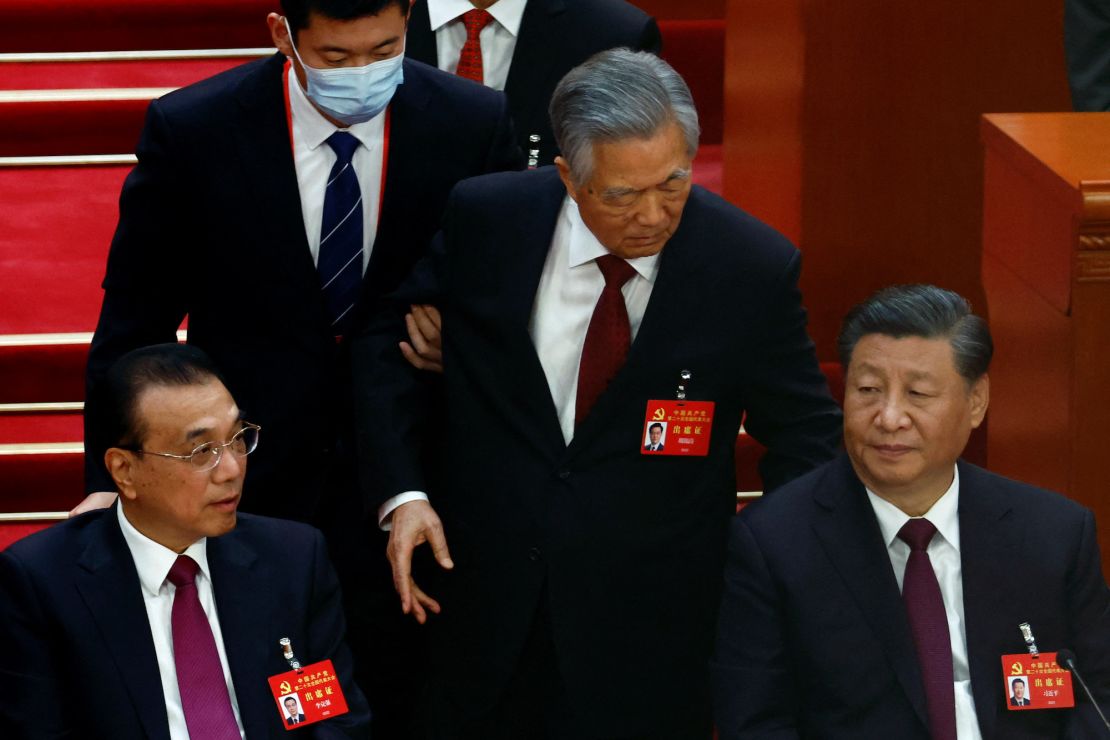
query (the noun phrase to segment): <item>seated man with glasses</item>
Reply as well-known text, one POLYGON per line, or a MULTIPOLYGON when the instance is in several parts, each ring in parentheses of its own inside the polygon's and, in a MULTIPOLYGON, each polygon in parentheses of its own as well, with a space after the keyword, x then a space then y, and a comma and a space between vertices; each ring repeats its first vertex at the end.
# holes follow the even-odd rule
POLYGON ((292 670, 278 641, 287 637, 303 666, 329 660, 350 711, 306 727, 304 732, 316 738, 369 737, 369 710, 353 680, 338 583, 319 532, 303 524, 237 513, 248 455, 257 448, 261 428, 245 420, 217 371, 203 351, 189 345, 165 344, 135 350, 121 357, 108 372, 100 393, 106 464, 121 494, 113 507, 87 513, 20 541, 0 554, 0 622, 7 638, 0 654, 0 725, 18 737, 163 737, 172 740, 284 737, 285 716, 266 679, 292 670))

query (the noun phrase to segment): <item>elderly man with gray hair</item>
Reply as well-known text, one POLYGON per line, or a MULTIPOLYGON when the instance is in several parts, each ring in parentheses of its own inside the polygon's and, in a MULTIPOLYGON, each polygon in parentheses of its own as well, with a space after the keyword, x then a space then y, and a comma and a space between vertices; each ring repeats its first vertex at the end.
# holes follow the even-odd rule
POLYGON ((785 237, 689 181, 700 128, 686 83, 664 62, 649 54, 618 50, 601 53, 570 72, 556 89, 549 111, 562 153, 553 168, 464 181, 454 191, 430 262, 398 297, 397 317, 372 329, 354 345, 362 476, 387 483, 391 498, 366 502, 391 531, 389 554, 403 609, 437 628, 425 721, 429 738, 710 738, 708 669, 729 521, 735 510, 734 446, 740 425, 769 448, 761 468, 766 488, 775 488, 834 456, 841 417, 817 364, 798 290, 799 255, 785 237), (399 353, 405 306, 418 301, 437 303, 443 311, 443 378, 410 368, 399 353), (427 542, 440 565, 438 582, 411 576, 413 548, 427 542), (668 424, 667 448, 645 455, 643 438, 658 420, 668 424), (427 441, 439 445, 433 476, 423 454, 427 441), (428 424, 432 408, 443 409, 443 422, 428 424))

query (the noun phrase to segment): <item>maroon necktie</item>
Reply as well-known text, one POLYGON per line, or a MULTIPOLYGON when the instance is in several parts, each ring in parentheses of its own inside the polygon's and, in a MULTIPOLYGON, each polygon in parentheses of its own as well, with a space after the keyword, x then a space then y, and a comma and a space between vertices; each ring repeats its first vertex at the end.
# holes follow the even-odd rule
POLYGON ((939 585, 926 549, 937 530, 927 519, 909 519, 897 536, 908 544, 911 550, 905 570, 902 593, 923 678, 931 740, 956 740, 953 663, 947 617, 939 585))
POLYGON ((481 84, 484 83, 484 71, 481 46, 479 36, 481 30, 493 20, 493 16, 487 11, 482 9, 472 9, 462 14, 462 19, 467 35, 466 41, 461 50, 456 72, 458 76, 473 80, 481 84))
POLYGON ((180 555, 170 570, 168 578, 175 588, 171 617, 174 656, 182 705, 190 737, 208 740, 240 740, 241 736, 233 712, 221 664, 209 622, 199 601, 195 579, 199 566, 191 557, 180 555))
POLYGON ((583 347, 578 377, 575 424, 579 424, 585 419, 593 405, 623 365, 631 342, 630 323, 621 287, 637 273, 625 260, 610 254, 596 258, 596 263, 605 278, 605 286, 597 303, 590 322, 583 347))

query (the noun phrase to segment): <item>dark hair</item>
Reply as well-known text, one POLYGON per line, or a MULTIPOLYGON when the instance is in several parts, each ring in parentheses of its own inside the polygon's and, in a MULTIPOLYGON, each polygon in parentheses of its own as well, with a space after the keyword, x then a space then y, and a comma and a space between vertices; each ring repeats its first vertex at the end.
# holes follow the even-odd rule
POLYGON ((177 386, 200 385, 216 380, 227 385, 211 359, 199 348, 186 344, 168 343, 139 348, 123 355, 110 367, 97 389, 96 411, 99 417, 91 426, 99 430, 101 452, 110 447, 135 447, 140 445, 145 431, 136 411, 138 400, 144 391, 154 386, 177 386))
POLYGON ((1018 683, 1022 683, 1024 686, 1025 682, 1022 678, 1016 678, 1011 681, 1011 687, 1018 683))
POLYGON ((663 427, 661 423, 656 422, 656 423, 651 424, 649 427, 649 433, 656 428, 659 428, 661 432, 663 431, 663 427))
POLYGON ((404 16, 408 14, 410 5, 409 0, 281 0, 282 10, 293 32, 306 28, 309 22, 309 15, 314 12, 322 16, 337 20, 350 20, 367 16, 377 15, 391 5, 396 6, 404 16))
POLYGON ((993 342, 986 321, 974 314, 968 301, 956 293, 930 285, 913 284, 893 286, 881 290, 851 309, 844 320, 837 342, 838 352, 842 365, 847 369, 856 344, 864 335, 881 334, 895 338, 918 337, 929 339, 946 338, 952 347, 957 372, 969 383, 976 381, 987 372, 993 353, 993 342))

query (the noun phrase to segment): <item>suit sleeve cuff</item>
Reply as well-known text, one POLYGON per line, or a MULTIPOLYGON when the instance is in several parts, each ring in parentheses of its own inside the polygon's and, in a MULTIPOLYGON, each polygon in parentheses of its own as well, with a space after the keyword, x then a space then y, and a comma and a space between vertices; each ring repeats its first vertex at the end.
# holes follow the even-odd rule
POLYGON ((379 526, 382 531, 390 531, 392 524, 392 512, 401 505, 414 501, 429 501, 427 494, 421 491, 406 491, 387 500, 378 508, 378 518, 379 526))

